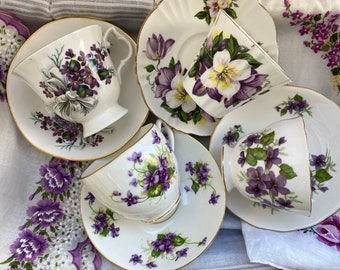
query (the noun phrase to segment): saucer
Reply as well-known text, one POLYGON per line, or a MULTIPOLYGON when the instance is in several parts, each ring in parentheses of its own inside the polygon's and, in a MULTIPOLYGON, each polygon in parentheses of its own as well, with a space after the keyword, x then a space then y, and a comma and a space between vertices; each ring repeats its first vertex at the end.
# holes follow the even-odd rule
MULTIPOLYGON (((278 211, 271 212, 271 208, 264 208, 243 197, 237 190, 227 193, 227 208, 241 219, 256 227, 278 231, 290 231, 312 226, 320 222, 335 212, 340 208, 340 202, 338 198, 340 190, 340 171, 338 167, 340 151, 338 141, 340 134, 340 128, 339 107, 321 94, 309 89, 291 86, 284 86, 274 92, 264 95, 250 103, 228 114, 220 121, 210 139, 209 148, 217 163, 221 164, 222 143, 233 144, 237 138, 280 120, 291 118, 302 115, 304 119, 309 146, 310 158, 310 167, 312 175, 313 196, 312 201, 312 211, 310 217, 278 211)), ((228 162, 226 155, 223 162, 228 162)))
MULTIPOLYGON (((145 21, 139 33, 137 50, 136 71, 143 95, 147 104, 152 112, 169 125, 184 132, 202 136, 209 136, 217 125, 217 120, 202 111, 193 101, 181 103, 185 95, 182 85, 182 80, 209 32, 210 28, 205 19, 200 19, 195 15, 205 11, 205 0, 163 0, 155 9, 145 21), (155 80, 159 81, 159 88, 165 89, 178 89, 177 103, 168 105, 161 97, 155 97, 156 85, 155 80), (154 50, 158 50, 158 59, 152 61, 145 52, 151 43, 154 50)), ((268 12, 255 1, 238 0, 234 5, 233 9, 237 16, 236 21, 251 37, 261 44, 264 50, 274 59, 278 60, 278 47, 276 41, 276 32, 274 23, 268 12)))
MULTIPOLYGON (((76 160, 80 161, 97 159, 108 155, 114 152, 123 146, 135 134, 145 121, 148 115, 149 111, 140 92, 134 72, 130 72, 134 69, 134 61, 133 57, 129 60, 127 65, 122 72, 122 82, 121 93, 119 99, 120 104, 128 109, 128 113, 122 118, 113 124, 111 130, 105 130, 83 140, 80 130, 82 125, 67 122, 51 113, 47 109, 43 102, 29 87, 26 83, 17 76, 12 73, 13 68, 22 60, 43 46, 64 35, 81 28, 94 24, 98 24, 105 30, 112 26, 112 24, 98 20, 81 18, 68 18, 54 21, 43 26, 30 37, 19 50, 13 61, 9 70, 7 82, 7 93, 10 109, 17 126, 24 137, 34 146, 43 152, 53 156, 71 160, 76 160)), ((113 59, 119 59, 119 55, 124 54, 126 49, 121 41, 114 40, 112 49, 110 53, 113 59)), ((121 29, 116 28, 129 39, 134 48, 136 48, 135 42, 125 33, 121 29)), ((116 67, 118 65, 113 61, 116 67)))
POLYGON ((81 213, 85 229, 93 245, 105 258, 114 264, 125 269, 149 269, 153 267, 160 269, 178 269, 190 263, 198 257, 209 247, 219 231, 225 212, 225 186, 217 164, 206 148, 199 142, 188 135, 178 131, 174 131, 175 139, 175 151, 178 161, 181 183, 181 202, 173 216, 163 222, 153 224, 127 219, 116 214, 103 206, 92 196, 88 192, 84 186, 82 187, 81 200, 81 213), (197 171, 206 172, 206 181, 198 182, 197 171))

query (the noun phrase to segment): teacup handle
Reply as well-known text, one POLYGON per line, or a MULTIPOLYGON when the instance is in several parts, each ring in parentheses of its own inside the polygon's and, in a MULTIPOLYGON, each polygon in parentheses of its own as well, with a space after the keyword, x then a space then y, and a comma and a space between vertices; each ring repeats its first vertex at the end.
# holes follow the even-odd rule
POLYGON ((120 33, 119 32, 115 27, 109 27, 104 34, 103 39, 105 43, 107 48, 111 46, 111 44, 108 39, 109 34, 112 33, 120 40, 124 42, 127 45, 128 49, 128 53, 126 57, 124 59, 120 60, 120 62, 117 68, 116 67, 117 76, 120 84, 122 82, 121 77, 121 71, 124 66, 131 57, 133 53, 133 49, 131 44, 127 38, 120 33))
POLYGON ((175 149, 175 141, 173 132, 171 128, 163 121, 159 119, 156 121, 156 125, 163 133, 163 130, 166 134, 166 137, 172 150, 174 151, 175 149))

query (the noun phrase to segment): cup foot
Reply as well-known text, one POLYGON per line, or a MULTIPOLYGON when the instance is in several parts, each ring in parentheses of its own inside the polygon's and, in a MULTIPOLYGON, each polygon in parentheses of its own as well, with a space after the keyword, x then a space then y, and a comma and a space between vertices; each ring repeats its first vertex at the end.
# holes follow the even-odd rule
POLYGON ((85 138, 97 133, 106 128, 124 116, 128 111, 127 109, 117 104, 117 105, 113 107, 108 109, 103 113, 97 116, 95 116, 85 122, 82 122, 83 128, 83 137, 85 138))

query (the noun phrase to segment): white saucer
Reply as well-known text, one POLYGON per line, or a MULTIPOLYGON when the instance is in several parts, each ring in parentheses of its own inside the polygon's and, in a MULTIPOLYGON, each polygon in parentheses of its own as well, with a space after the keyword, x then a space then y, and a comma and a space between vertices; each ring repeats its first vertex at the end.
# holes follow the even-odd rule
MULTIPOLYGON (((185 121, 181 120, 178 116, 174 117, 165 109, 161 106, 162 102, 162 98, 155 98, 152 85, 158 72, 154 71, 148 71, 145 67, 157 66, 157 61, 153 61, 147 58, 144 52, 146 49, 148 39, 154 34, 158 37, 160 35, 166 40, 174 40, 173 44, 159 63, 158 68, 168 68, 176 63, 180 61, 182 72, 178 79, 182 76, 184 71, 189 68, 194 60, 210 29, 206 21, 195 17, 197 13, 204 10, 205 5, 203 0, 163 0, 145 21, 139 33, 137 50, 136 67, 137 76, 146 102, 152 112, 171 126, 184 132, 202 136, 207 136, 211 134, 217 123, 216 118, 214 122, 203 119, 199 121, 195 124, 194 120, 185 121)), ((278 48, 276 40, 276 32, 274 22, 268 13, 255 1, 238 0, 237 5, 234 9, 238 16, 236 20, 247 32, 253 38, 277 61, 278 56, 278 48)), ((175 115, 182 115, 176 110, 175 115)))
MULTIPOLYGON (((45 25, 35 32, 24 44, 20 49, 14 59, 9 70, 7 82, 7 91, 8 101, 12 115, 18 127, 22 134, 33 146, 46 153, 53 156, 71 160, 91 160, 106 156, 116 151, 130 139, 135 134, 145 121, 148 115, 149 111, 139 90, 138 84, 133 71, 134 67, 134 60, 132 56, 122 73, 122 87, 119 102, 122 106, 128 108, 128 113, 113 125, 113 133, 108 133, 102 132, 98 134, 104 139, 95 146, 88 144, 82 144, 80 135, 74 146, 68 147, 69 142, 57 143, 56 140, 61 136, 53 136, 52 130, 44 130, 40 128, 40 122, 36 123, 32 118, 32 113, 41 112, 45 117, 50 115, 44 104, 40 99, 29 87, 24 81, 12 73, 12 69, 23 59, 43 46, 66 34, 86 26, 97 24, 101 26, 104 30, 112 26, 112 24, 98 20, 81 18, 68 18, 54 21, 45 25)), ((124 54, 125 46, 121 41, 112 39, 114 49, 111 50, 111 55, 113 59, 120 59, 120 54, 124 54)), ((119 31, 129 39, 134 48, 136 48, 136 44, 128 35, 118 28, 119 31)))
MULTIPOLYGON (((296 116, 296 110, 292 110, 292 115, 288 110, 285 115, 283 109, 287 104, 288 100, 294 98, 296 94, 310 105, 303 112, 309 144, 310 155, 314 155, 327 154, 330 160, 328 164, 335 163, 332 171, 329 167, 327 171, 333 178, 322 183, 313 193, 312 211, 311 216, 308 217, 296 214, 276 211, 272 214, 270 209, 252 205, 253 202, 243 197, 238 191, 234 190, 227 194, 227 206, 232 212, 243 220, 257 227, 267 229, 279 231, 287 231, 300 229, 312 226, 318 223, 335 212, 340 208, 340 202, 339 198, 340 188, 340 171, 339 164, 340 150, 339 146, 340 130, 340 110, 337 105, 320 94, 314 91, 309 89, 290 86, 283 86, 282 88, 262 96, 250 103, 226 115, 219 123, 210 139, 209 149, 218 164, 221 164, 221 157, 222 141, 227 132, 236 125, 241 125, 243 132, 239 133, 240 136, 259 129, 279 120, 296 116), (328 187, 326 191, 321 190, 328 187), (278 105, 280 109, 275 109, 278 105)), ((315 166, 310 165, 313 175, 315 174, 315 166)), ((228 157, 224 157, 226 163, 228 157)))
POLYGON ((225 187, 218 167, 215 161, 206 148, 196 140, 190 136, 181 132, 175 131, 175 151, 178 161, 180 173, 182 198, 179 206, 174 215, 166 221, 156 224, 149 224, 142 222, 129 220, 115 214, 113 214, 114 222, 111 218, 110 223, 114 223, 115 228, 119 228, 118 237, 112 237, 109 232, 106 236, 96 233, 93 227, 96 211, 102 211, 108 217, 110 211, 99 204, 96 199, 91 205, 90 201, 85 199, 88 195, 88 191, 82 186, 81 203, 81 213, 85 229, 91 241, 97 250, 108 260, 114 264, 125 269, 147 269, 146 264, 149 259, 157 265, 157 269, 175 269, 180 268, 190 263, 204 252, 210 245, 216 236, 222 223, 225 211, 225 187), (192 185, 190 172, 186 171, 186 164, 189 162, 195 163, 197 162, 206 163, 210 170, 208 174, 210 175, 207 185, 199 187, 196 193, 191 189, 192 185), (177 238, 174 240, 178 245, 173 247, 173 251, 168 254, 163 253, 159 253, 157 258, 156 252, 152 253, 151 242, 156 240, 159 236, 168 234, 171 233, 176 234, 177 238), (130 260, 134 254, 137 254, 144 263, 133 264, 130 260), (215 204, 208 203, 214 193, 219 196, 215 204), (176 258, 176 251, 183 255, 176 258))

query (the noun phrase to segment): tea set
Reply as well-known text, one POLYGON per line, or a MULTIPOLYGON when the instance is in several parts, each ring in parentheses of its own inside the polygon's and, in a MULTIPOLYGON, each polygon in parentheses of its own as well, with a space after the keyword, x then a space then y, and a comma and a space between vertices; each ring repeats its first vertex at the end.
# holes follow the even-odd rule
MULTIPOLYGON (((254 33, 250 26, 253 22, 241 18, 238 22, 221 9, 210 25, 188 15, 184 16, 194 30, 191 34, 179 32, 176 39, 163 26, 154 24, 166 11, 175 13, 175 27, 180 28, 180 15, 186 8, 195 14, 201 8, 196 1, 164 1, 150 14, 139 33, 137 45, 119 28, 107 23, 90 19, 72 18, 55 21, 41 28, 26 41, 12 62, 8 78, 8 99, 13 118, 24 137, 40 150, 54 156, 72 160, 87 160, 92 161, 82 175, 81 209, 85 228, 91 240, 99 251, 114 263, 125 268, 141 269, 145 267, 135 256, 142 256, 149 263, 159 267, 172 269, 184 266, 200 255, 214 240, 221 224, 226 206, 243 220, 261 228, 282 231, 302 228, 318 222, 340 207, 336 199, 340 185, 330 179, 337 177, 334 160, 337 154, 335 138, 340 135, 338 119, 332 123, 329 116, 339 113, 339 108, 321 95, 311 90, 287 85, 291 82, 277 62, 277 52, 269 41, 261 45, 256 39, 263 33, 254 33), (154 243, 166 240, 175 247, 169 252, 157 250, 154 243), (210 136, 209 148, 189 135, 210 136), (316 157, 321 157, 329 166, 317 164, 316 157), (150 109, 155 115, 147 120, 150 109), (45 35, 55 29, 55 35, 45 35), (111 235, 103 234, 103 227, 111 235)), ((262 8, 255 7, 253 12, 263 13, 262 8)))

